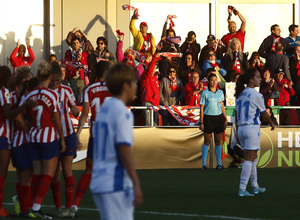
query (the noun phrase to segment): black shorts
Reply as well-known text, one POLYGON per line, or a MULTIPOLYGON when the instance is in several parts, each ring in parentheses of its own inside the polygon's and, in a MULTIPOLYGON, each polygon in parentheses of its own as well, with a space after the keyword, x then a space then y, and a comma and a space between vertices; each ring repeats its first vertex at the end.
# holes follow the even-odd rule
POLYGON ((204 126, 204 133, 223 133, 225 129, 224 125, 225 121, 225 120, 222 113, 221 115, 216 116, 204 115, 204 122, 203 120, 204 126))

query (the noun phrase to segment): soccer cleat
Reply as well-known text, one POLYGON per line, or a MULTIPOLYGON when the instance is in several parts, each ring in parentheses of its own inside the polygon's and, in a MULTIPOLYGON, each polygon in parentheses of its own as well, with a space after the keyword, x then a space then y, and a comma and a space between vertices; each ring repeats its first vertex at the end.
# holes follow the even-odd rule
POLYGON ((238 196, 242 197, 247 196, 254 196, 254 194, 252 194, 245 190, 246 191, 242 191, 241 189, 239 189, 238 196))
POLYGON ((41 210, 37 211, 32 211, 32 213, 36 218, 47 219, 51 219, 53 218, 49 215, 45 214, 42 212, 41 211, 41 210))
POLYGON ((55 212, 54 217, 63 218, 71 216, 69 214, 69 209, 56 208, 55 212))
POLYGON ((75 217, 77 213, 78 208, 77 210, 75 206, 72 206, 69 211, 69 216, 73 218, 75 218, 75 217))
POLYGON ((8 210, 6 210, 2 207, 0 210, 0 218, 4 217, 5 218, 10 217, 10 214, 6 211, 8 210))
POLYGON ((266 188, 263 188, 259 187, 257 188, 253 188, 253 194, 257 195, 260 194, 264 193, 266 190, 266 188))
POLYGON ((203 165, 202 168, 202 170, 207 170, 208 169, 207 165, 203 165))
POLYGON ((225 169, 223 165, 217 165, 216 170, 224 170, 225 169))
POLYGON ((19 199, 17 195, 16 195, 12 197, 12 199, 15 209, 16 214, 19 215, 20 211, 20 206, 19 199))
POLYGON ((19 212, 19 217, 22 218, 37 218, 32 212, 30 209, 28 212, 24 214, 21 212, 19 212))

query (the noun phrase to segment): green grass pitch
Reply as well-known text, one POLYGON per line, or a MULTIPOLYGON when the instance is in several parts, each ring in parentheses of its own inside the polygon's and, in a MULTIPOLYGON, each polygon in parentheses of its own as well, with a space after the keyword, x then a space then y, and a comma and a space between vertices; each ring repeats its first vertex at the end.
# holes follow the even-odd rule
MULTIPOLYGON (((223 171, 219 171, 212 169, 205 171, 198 169, 142 170, 138 171, 144 195, 144 203, 141 208, 136 209, 135 216, 135 220, 183 220, 206 219, 246 219, 250 220, 255 219, 300 219, 299 215, 300 187, 300 168, 290 168, 288 169, 258 169, 258 176, 259 184, 267 189, 266 193, 253 197, 238 197, 237 194, 241 169, 227 169, 223 171)), ((81 206, 76 219, 100 219, 93 201, 90 191, 88 191, 82 201, 81 206)), ((5 185, 4 196, 4 206, 9 212, 14 213, 11 198, 15 193, 16 172, 9 172, 5 185)), ((49 191, 43 203, 43 211, 47 213, 53 213, 54 209, 50 191, 49 191)), ((83 171, 74 171, 76 181, 77 183, 83 171)), ((64 192, 63 188, 64 184, 62 180, 62 204, 64 204, 64 192)), ((249 185, 247 190, 251 191, 249 185)))

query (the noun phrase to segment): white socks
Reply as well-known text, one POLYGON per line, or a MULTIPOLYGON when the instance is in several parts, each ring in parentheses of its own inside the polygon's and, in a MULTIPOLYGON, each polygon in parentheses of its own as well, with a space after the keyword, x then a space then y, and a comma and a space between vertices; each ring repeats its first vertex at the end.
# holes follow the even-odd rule
POLYGON ((245 191, 250 177, 252 168, 253 167, 253 163, 254 162, 245 160, 244 163, 241 174, 240 179, 240 184, 239 188, 243 191, 245 191))
POLYGON ((251 174, 250 177, 250 181, 253 188, 258 188, 257 177, 257 170, 256 166, 257 162, 257 159, 255 159, 252 164, 251 174))

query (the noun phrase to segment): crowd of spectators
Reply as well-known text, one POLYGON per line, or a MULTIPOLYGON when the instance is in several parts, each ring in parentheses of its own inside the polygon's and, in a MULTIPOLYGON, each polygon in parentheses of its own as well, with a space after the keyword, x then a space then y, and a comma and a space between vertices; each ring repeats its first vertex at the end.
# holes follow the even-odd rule
MULTIPOLYGON (((270 27, 270 35, 266 37, 256 51, 249 56, 248 52, 244 52, 246 29, 246 20, 238 10, 232 6, 228 6, 228 32, 220 40, 211 34, 207 36, 207 44, 201 49, 201 45, 197 43, 195 31, 188 32, 185 40, 181 43, 181 37, 176 35, 174 28, 173 15, 168 15, 163 27, 160 41, 156 40, 152 33, 148 32, 148 26, 146 22, 141 22, 138 30, 135 23, 139 16, 136 9, 130 21, 129 29, 133 37, 134 46, 123 50, 123 42, 125 35, 117 29, 118 39, 116 53, 108 49, 108 39, 102 36, 98 37, 96 41, 97 47, 94 49, 91 43, 78 27, 69 32, 66 41, 71 48, 65 52, 64 60, 59 61, 63 72, 64 82, 71 87, 78 102, 80 102, 84 88, 95 81, 90 74, 94 64, 105 60, 111 63, 124 62, 134 67, 137 73, 139 90, 134 104, 144 106, 161 106, 180 105, 199 106, 201 92, 206 89, 208 74, 212 72, 216 74, 219 82, 218 89, 224 89, 224 82, 235 82, 239 75, 243 74, 248 67, 255 67, 260 71, 262 80, 260 90, 264 97, 266 106, 274 105, 287 106, 299 106, 300 84, 300 46, 299 29, 297 25, 293 24, 289 26, 290 35, 285 38, 281 37, 281 31, 279 25, 275 24, 270 27), (239 29, 232 19, 233 14, 242 22, 239 29)), ((34 55, 30 47, 29 39, 26 46, 30 56, 25 57, 26 47, 18 43, 10 58, 13 68, 25 65, 29 66, 34 60, 34 55)), ((162 117, 163 125, 175 125, 178 123, 169 112, 165 110, 158 111, 162 117)), ((280 124, 293 124, 290 109, 280 111, 280 124)), ((150 125, 150 115, 149 110, 144 110, 145 125, 150 125)), ((56 57, 53 53, 49 58, 49 62, 56 61, 56 57)), ((157 124, 158 112, 154 113, 154 124, 157 124)))

